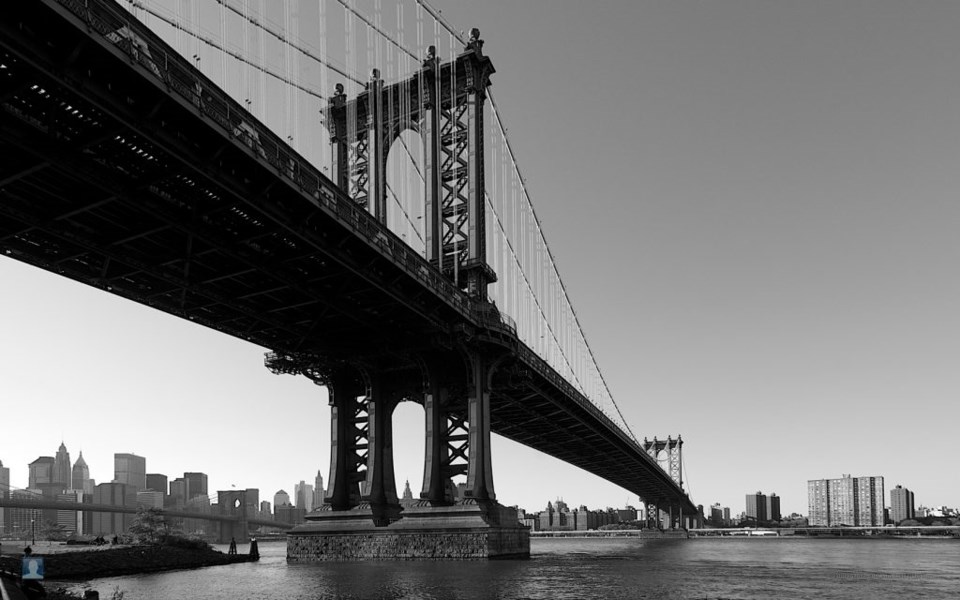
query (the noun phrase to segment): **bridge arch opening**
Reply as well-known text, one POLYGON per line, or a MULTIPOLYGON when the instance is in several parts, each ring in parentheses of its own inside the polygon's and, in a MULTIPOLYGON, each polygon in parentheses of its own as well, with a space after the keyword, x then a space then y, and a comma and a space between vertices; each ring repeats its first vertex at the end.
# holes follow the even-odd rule
POLYGON ((424 145, 419 133, 409 127, 399 132, 393 140, 388 151, 386 165, 386 207, 387 227, 423 257, 426 252, 425 216, 424 155, 424 145))
POLYGON ((413 500, 418 500, 422 489, 424 464, 426 458, 425 411, 422 405, 413 401, 400 401, 394 410, 392 416, 394 471, 396 479, 398 494, 402 499, 406 483, 409 482, 413 500))

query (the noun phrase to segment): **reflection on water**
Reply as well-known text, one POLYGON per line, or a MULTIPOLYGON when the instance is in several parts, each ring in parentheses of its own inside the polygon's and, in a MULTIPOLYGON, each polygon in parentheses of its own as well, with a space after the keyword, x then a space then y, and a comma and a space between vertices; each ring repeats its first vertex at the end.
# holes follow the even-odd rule
POLYGON ((526 560, 460 562, 363 562, 289 566, 285 560, 285 543, 260 543, 261 562, 195 570, 95 580, 89 585, 107 599, 116 586, 125 591, 125 599, 268 600, 363 599, 571 599, 595 598, 614 599, 743 599, 798 598, 873 600, 898 597, 909 598, 954 599, 960 586, 960 540, 795 539, 742 539, 642 540, 623 538, 583 539, 536 539, 531 540, 532 559, 526 560))

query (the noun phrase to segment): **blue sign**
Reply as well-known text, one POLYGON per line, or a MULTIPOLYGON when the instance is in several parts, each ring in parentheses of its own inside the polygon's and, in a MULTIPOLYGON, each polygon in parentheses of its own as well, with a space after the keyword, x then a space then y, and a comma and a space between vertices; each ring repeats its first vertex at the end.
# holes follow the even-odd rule
POLYGON ((44 579, 44 558, 40 557, 33 557, 31 556, 22 558, 22 579, 27 580, 40 580, 44 579))

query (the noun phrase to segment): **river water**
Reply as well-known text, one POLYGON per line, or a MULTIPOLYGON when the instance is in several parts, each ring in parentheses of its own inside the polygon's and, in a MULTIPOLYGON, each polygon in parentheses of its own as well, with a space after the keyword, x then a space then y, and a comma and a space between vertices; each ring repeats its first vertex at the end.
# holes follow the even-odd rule
POLYGON ((371 562, 287 565, 284 542, 260 543, 261 562, 166 573, 99 579, 73 589, 95 589, 107 600, 116 587, 125 592, 124 600, 192 599, 197 600, 432 599, 674 599, 745 600, 794 599, 881 600, 888 598, 954 599, 960 597, 960 540, 879 539, 740 539, 642 540, 626 538, 564 539, 531 539, 532 557, 528 560, 460 562, 371 562))

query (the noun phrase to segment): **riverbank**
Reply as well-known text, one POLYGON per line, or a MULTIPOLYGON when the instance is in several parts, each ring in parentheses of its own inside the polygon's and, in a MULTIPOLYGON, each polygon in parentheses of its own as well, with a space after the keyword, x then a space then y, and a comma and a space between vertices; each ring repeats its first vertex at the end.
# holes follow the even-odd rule
MULTIPOLYGON (((229 555, 209 548, 188 548, 154 545, 138 546, 100 547, 58 547, 56 552, 45 552, 43 547, 36 548, 32 556, 44 558, 45 578, 49 580, 79 580, 215 566, 255 561, 257 557, 246 554, 229 555)), ((20 573, 22 553, 0 555, 0 570, 16 573, 20 573)), ((4 551, 9 551, 5 544, 4 551)))

